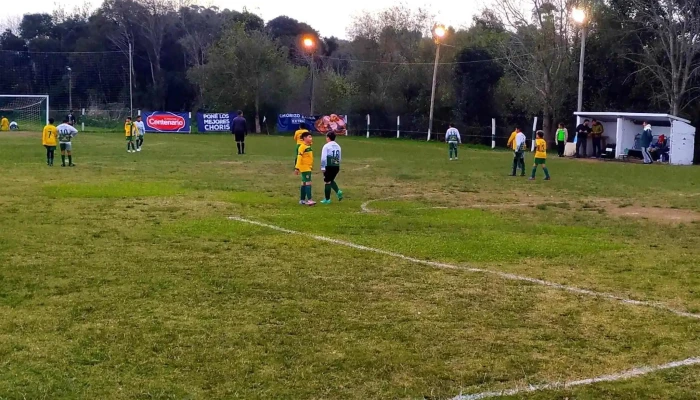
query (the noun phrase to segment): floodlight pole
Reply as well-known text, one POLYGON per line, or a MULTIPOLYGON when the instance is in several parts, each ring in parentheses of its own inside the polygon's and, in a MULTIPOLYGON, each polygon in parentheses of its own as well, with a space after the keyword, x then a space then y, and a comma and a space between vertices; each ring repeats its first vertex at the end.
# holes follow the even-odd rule
POLYGON ((432 84, 431 96, 429 116, 429 124, 428 131, 427 140, 430 141, 433 124, 434 108, 435 97, 436 89, 436 83, 438 68, 440 49, 440 44, 439 40, 436 40, 436 54, 435 58, 433 75, 432 84))
POLYGON ((129 116, 133 118, 133 58, 132 45, 130 41, 129 44, 129 87, 130 105, 130 109, 129 116))
POLYGON ((584 69, 585 56, 586 44, 586 40, 587 32, 585 22, 582 24, 581 39, 581 47, 580 56, 579 71, 578 94, 578 98, 577 111, 580 112, 582 111, 583 99, 583 91, 584 69))
POLYGON ((311 53, 309 57, 310 68, 311 72, 311 84, 310 105, 310 116, 314 116, 314 108, 315 86, 315 70, 313 57, 313 53, 311 53))
POLYGON ((68 68, 69 80, 69 110, 73 110, 72 99, 72 70, 69 66, 68 68))

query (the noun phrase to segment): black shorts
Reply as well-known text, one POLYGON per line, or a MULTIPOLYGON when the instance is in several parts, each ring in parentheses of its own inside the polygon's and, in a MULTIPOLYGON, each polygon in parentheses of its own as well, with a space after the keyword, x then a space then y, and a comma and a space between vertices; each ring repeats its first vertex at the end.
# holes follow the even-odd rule
POLYGON ((234 133, 235 141, 238 142, 244 142, 245 138, 245 134, 243 133, 234 133))
POLYGON ((324 182, 329 183, 334 181, 340 170, 340 167, 336 167, 328 166, 330 167, 326 167, 326 169, 324 172, 324 182))

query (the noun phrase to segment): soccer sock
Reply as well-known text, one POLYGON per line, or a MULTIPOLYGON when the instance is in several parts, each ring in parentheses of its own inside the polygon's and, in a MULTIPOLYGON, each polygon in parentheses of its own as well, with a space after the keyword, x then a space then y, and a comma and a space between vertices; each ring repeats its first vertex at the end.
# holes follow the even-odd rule
POLYGON ((62 163, 63 164, 65 164, 65 155, 63 154, 61 155, 62 163))
POLYGON ((238 142, 236 143, 237 147, 238 154, 241 154, 241 144, 242 143, 238 142))
POLYGON ((301 186, 300 187, 300 200, 303 201, 306 199, 306 190, 304 185, 303 185, 301 186))
POLYGON ((336 193, 340 190, 336 182, 334 180, 330 185, 332 190, 336 192, 336 193))
POLYGON ((69 165, 72 164, 72 155, 68 155, 69 165))
POLYGON ((548 170, 549 169, 545 167, 543 168, 546 178, 548 178, 549 180, 550 176, 548 170))
POLYGON ((242 142, 241 145, 241 150, 242 154, 245 154, 245 143, 242 142))
POLYGON ((455 146, 454 151, 454 155, 456 159, 458 156, 458 150, 455 146))
POLYGON ((536 173, 537 169, 536 165, 534 168, 533 166, 531 177, 534 178, 535 178, 536 173))
POLYGON ((307 201, 312 199, 312 190, 311 185, 307 185, 306 188, 307 201))
POLYGON ((51 150, 49 149, 47 149, 47 156, 46 154, 47 160, 47 164, 50 164, 51 154, 51 150))
POLYGON ((326 183, 324 188, 325 198, 326 200, 330 200, 331 190, 331 184, 326 183))

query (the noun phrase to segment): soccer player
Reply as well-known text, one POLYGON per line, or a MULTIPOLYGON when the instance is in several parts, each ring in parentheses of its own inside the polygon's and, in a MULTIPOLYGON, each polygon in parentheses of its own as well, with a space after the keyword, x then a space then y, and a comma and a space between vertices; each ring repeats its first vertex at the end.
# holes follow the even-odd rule
POLYGON ((136 151, 140 152, 144 141, 145 131, 145 124, 143 123, 141 115, 138 115, 134 124, 134 130, 136 134, 137 139, 136 140, 136 151))
POLYGON ((339 201, 342 201, 343 197, 343 192, 339 188, 335 180, 335 179, 339 172, 341 160, 341 147, 335 142, 336 136, 335 132, 329 132, 326 136, 326 143, 322 149, 321 162, 321 170, 324 174, 325 192, 325 199, 320 202, 323 204, 330 204, 331 202, 330 196, 332 190, 336 192, 339 201))
POLYGON ((0 131, 8 131, 9 129, 9 120, 4 116, 3 115, 0 119, 0 131))
POLYGON ((42 141, 43 146, 46 148, 47 166, 53 166, 54 156, 55 150, 57 145, 57 141, 58 131, 54 124, 55 120, 51 117, 48 124, 43 128, 42 141))
POLYGON ((301 175, 300 199, 299 204, 312 206, 316 204, 312 199, 312 185, 311 176, 313 168, 313 152, 311 147, 312 141, 312 137, 310 132, 306 132, 301 135, 302 144, 298 147, 296 164, 295 167, 295 175, 301 175))
POLYGON ((58 126, 57 128, 62 161, 62 167, 66 166, 65 160, 67 154, 68 157, 68 166, 75 167, 72 161, 72 138, 76 136, 78 132, 69 122, 68 119, 64 119, 63 123, 58 126))
POLYGON ((535 180, 535 177, 538 165, 542 165, 543 170, 545 174, 545 180, 550 180, 549 172, 546 166, 546 146, 547 148, 546 142, 543 138, 545 133, 541 130, 536 131, 536 137, 537 137, 535 146, 536 150, 534 163, 530 180, 535 180))
POLYGON ((521 169, 521 176, 525 176, 525 161, 526 141, 527 139, 525 135, 520 129, 516 129, 516 135, 513 141, 512 146, 514 152, 514 156, 511 176, 516 176, 517 168, 520 167, 521 169))
POLYGON ((245 136, 248 134, 247 123, 246 119, 243 116, 243 111, 239 110, 236 117, 231 121, 231 129, 235 139, 239 156, 240 155, 245 154, 245 136))
POLYGON ((131 117, 127 117, 125 121, 124 130, 125 128, 125 133, 127 144, 127 153, 131 153, 136 151, 136 147, 134 143, 134 138, 135 128, 133 123, 131 117))
POLYGON ((445 140, 448 144, 449 150, 449 155, 451 162, 453 159, 453 153, 454 155, 454 160, 458 160, 458 144, 461 144, 461 137, 459 131, 455 128, 453 123, 450 123, 447 131, 445 135, 445 140))
POLYGON ((296 162, 296 154, 298 154, 298 150, 300 146, 300 145, 304 144, 302 139, 301 138, 302 134, 308 132, 309 132, 305 123, 300 123, 299 125, 299 129, 295 131, 294 136, 294 140, 296 144, 295 155, 295 164, 296 162))

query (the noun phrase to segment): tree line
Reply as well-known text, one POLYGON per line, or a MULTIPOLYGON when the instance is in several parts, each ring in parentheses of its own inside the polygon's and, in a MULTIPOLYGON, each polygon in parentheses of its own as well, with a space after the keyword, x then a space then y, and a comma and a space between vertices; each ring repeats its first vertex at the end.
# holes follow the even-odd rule
MULTIPOLYGON (((408 129, 426 131, 436 44, 430 32, 437 21, 428 9, 411 10, 399 5, 378 13, 357 15, 350 21, 347 40, 322 36, 309 24, 282 15, 266 22, 252 12, 198 6, 172 0, 105 0, 97 10, 58 11, 51 14, 28 14, 0 34, 0 47, 4 58, 25 54, 29 77, 12 64, 0 82, 2 93, 22 93, 38 88, 50 73, 39 74, 35 53, 61 52, 49 58, 64 57, 67 64, 87 53, 110 52, 110 59, 80 72, 81 84, 75 86, 77 102, 115 102, 128 92, 128 51, 132 47, 134 104, 149 109, 218 111, 240 109, 253 116, 259 131, 262 117, 282 112, 309 113, 313 74, 315 113, 371 114, 378 125, 392 126, 397 115, 408 129), (315 43, 311 50, 301 42, 308 37, 315 43)), ((520 125, 539 115, 549 138, 559 120, 569 123, 576 108, 579 58, 583 29, 587 36, 583 98, 584 110, 607 111, 668 112, 700 122, 700 1, 688 0, 495 0, 492 7, 484 10, 461 28, 449 27, 442 41, 435 107, 436 129, 444 129, 449 120, 466 127, 489 127, 494 116, 520 125), (571 14, 574 3, 588 15, 583 25, 573 21, 571 14)), ((65 73, 60 62, 51 66, 60 77, 55 90, 65 93, 65 73)))

